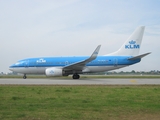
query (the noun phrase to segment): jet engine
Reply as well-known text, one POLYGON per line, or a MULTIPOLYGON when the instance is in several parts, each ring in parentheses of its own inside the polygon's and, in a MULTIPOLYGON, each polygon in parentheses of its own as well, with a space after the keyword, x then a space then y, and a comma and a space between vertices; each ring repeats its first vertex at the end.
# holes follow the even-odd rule
POLYGON ((53 67, 51 68, 47 68, 45 71, 46 76, 63 76, 63 70, 60 68, 53 67))

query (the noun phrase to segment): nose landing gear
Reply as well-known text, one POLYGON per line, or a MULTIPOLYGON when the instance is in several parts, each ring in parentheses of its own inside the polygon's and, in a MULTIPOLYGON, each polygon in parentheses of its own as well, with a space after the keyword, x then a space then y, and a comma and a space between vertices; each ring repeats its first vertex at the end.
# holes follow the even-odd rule
POLYGON ((24 74, 23 79, 26 79, 27 78, 26 74, 24 74))

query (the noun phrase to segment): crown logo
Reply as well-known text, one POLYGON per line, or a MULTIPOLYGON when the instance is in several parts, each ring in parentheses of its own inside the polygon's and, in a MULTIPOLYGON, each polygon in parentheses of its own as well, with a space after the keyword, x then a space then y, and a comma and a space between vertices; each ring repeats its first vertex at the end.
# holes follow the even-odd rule
POLYGON ((132 40, 128 42, 131 44, 135 44, 137 42, 133 40, 132 40))
POLYGON ((45 63, 47 61, 42 58, 36 61, 39 63, 45 63))
POLYGON ((54 71, 52 70, 51 69, 50 74, 54 74, 54 71))

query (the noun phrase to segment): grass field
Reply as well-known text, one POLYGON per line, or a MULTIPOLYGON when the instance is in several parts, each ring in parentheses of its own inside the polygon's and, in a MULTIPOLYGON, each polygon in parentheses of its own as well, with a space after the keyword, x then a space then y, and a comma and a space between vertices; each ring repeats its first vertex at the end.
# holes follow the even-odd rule
POLYGON ((106 119, 113 120, 125 119, 136 120, 160 120, 160 86, 27 86, 5 85, 0 85, 0 120, 75 120, 73 119, 80 120, 108 120, 106 119))

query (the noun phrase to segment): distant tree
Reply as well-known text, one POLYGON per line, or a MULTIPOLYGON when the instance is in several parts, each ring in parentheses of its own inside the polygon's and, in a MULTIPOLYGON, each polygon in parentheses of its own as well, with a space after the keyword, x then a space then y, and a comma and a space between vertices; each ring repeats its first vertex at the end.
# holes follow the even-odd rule
POLYGON ((132 69, 131 73, 135 73, 134 69, 133 71, 132 69))
POLYGON ((12 72, 12 75, 17 75, 19 73, 16 72, 12 72))
POLYGON ((122 71, 120 71, 119 74, 124 74, 124 72, 122 71))

